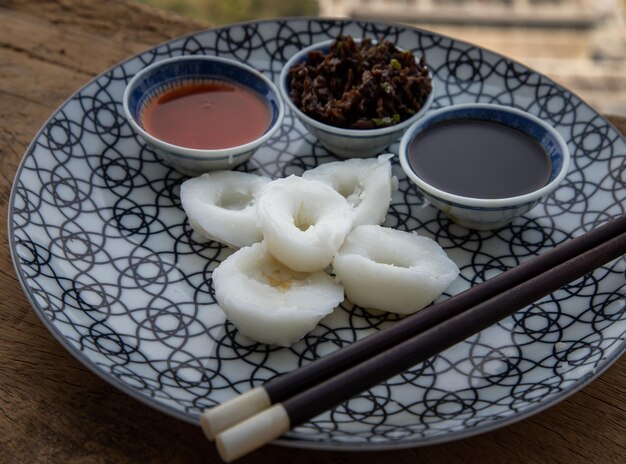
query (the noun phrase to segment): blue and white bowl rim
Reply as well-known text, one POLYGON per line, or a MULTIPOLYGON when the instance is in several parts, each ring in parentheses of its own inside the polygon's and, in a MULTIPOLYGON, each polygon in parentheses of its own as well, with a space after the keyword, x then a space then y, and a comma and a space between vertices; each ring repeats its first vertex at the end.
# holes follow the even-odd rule
MULTIPOLYGON (((237 60, 209 55, 186 55, 164 59, 151 64, 140 71, 132 78, 126 87, 123 97, 123 108, 127 119, 134 130, 150 143, 162 149, 166 150, 172 155, 187 158, 204 158, 208 156, 213 160, 217 156, 223 158, 249 152, 268 140, 278 129, 283 121, 285 109, 279 90, 270 79, 254 68, 237 60), (259 138, 238 146, 221 149, 197 149, 179 146, 161 140, 146 131, 137 119, 141 110, 142 103, 147 97, 139 98, 131 104, 133 92, 140 83, 149 76, 153 75, 155 71, 175 65, 187 61, 198 61, 210 64, 219 64, 222 69, 226 68, 233 72, 225 76, 218 73, 203 73, 201 77, 233 81, 254 91, 265 99, 271 114, 271 119, 267 129, 259 138), (246 76, 252 77, 258 85, 253 89, 246 80, 237 77, 246 76), (263 93, 259 91, 260 87, 264 89, 263 93)), ((201 74, 190 74, 182 76, 174 74, 166 81, 152 86, 149 93, 167 86, 173 81, 184 81, 201 74)))
POLYGON ((508 209, 533 203, 551 192, 561 183, 568 173, 570 161, 570 153, 566 142, 556 129, 532 114, 518 109, 502 105, 485 103, 466 103, 444 107, 431 112, 408 128, 401 140, 399 148, 399 159, 402 167, 407 175, 424 193, 445 203, 456 206, 479 210, 508 209), (553 168, 548 183, 541 188, 527 194, 508 198, 488 199, 467 197, 450 193, 435 187, 419 177, 411 167, 408 161, 409 146, 415 135, 438 122, 458 119, 470 119, 499 122, 508 126, 518 128, 544 146, 546 142, 552 143, 550 155, 553 168), (536 135, 537 130, 545 136, 538 139, 536 135), (532 133, 527 132, 528 127, 533 129, 532 133))

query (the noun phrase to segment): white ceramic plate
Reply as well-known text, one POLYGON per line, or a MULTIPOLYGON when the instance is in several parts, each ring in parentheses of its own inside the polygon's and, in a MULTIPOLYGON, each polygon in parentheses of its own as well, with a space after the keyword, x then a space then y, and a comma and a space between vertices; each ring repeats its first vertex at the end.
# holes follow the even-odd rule
MULTIPOLYGON (((385 225, 405 230, 415 230, 438 241, 463 271, 448 292, 452 295, 624 212, 626 200, 626 142, 606 120, 572 93, 520 64, 487 51, 433 33, 382 23, 301 19, 256 22, 205 31, 165 43, 111 68, 78 91, 51 116, 26 152, 13 187, 10 210, 10 244, 19 278, 37 314, 65 347, 93 371, 133 397, 181 419, 197 424, 201 411, 399 320, 394 316, 371 314, 346 302, 301 341, 289 349, 260 345, 238 334, 215 304, 210 273, 231 251, 215 243, 196 243, 177 198, 182 177, 162 164, 131 130, 123 116, 121 99, 127 81, 147 64, 175 55, 203 53, 233 58, 249 63, 276 80, 285 61, 300 48, 341 34, 391 39, 401 47, 424 53, 437 81, 434 108, 461 102, 494 102, 527 110, 556 127, 568 143, 574 160, 566 181, 540 206, 500 231, 476 233, 454 225, 423 200, 395 163, 394 170, 400 182, 385 225)), ((483 332, 296 429, 280 441, 291 445, 333 448, 373 448, 414 446, 459 438, 515 421, 557 402, 586 384, 618 358, 626 346, 625 263, 621 258, 483 332)), ((287 113, 282 130, 242 169, 281 178, 334 159, 287 113)))

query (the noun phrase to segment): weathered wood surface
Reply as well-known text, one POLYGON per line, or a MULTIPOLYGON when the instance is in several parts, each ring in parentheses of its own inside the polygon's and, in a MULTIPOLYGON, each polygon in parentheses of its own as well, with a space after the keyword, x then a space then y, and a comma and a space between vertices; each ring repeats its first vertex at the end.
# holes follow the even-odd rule
MULTIPOLYGON (((44 327, 32 310, 16 279, 7 244, 7 205, 14 174, 27 145, 48 116, 73 92, 91 78, 128 56, 169 39, 207 26, 123 1, 51 0, 0 0, 0 234, 2 245, 0 249, 0 463, 185 463, 220 462, 216 452, 204 438, 200 429, 164 415, 123 394, 85 368, 66 351, 44 327)), ((622 358, 596 381, 568 399, 544 412, 499 430, 452 443, 414 449, 383 452, 339 452, 303 450, 269 446, 243 459, 242 463, 268 463, 281 462, 310 463, 469 463, 619 463, 626 454, 626 360, 622 358)), ((626 120, 613 119, 625 133, 626 120)))

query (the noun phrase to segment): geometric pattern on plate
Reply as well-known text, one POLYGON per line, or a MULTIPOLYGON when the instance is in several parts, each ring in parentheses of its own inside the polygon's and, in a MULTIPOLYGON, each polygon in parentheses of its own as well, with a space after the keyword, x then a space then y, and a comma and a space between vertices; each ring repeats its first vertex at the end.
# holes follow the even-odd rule
MULTIPOLYGON (((544 203, 501 230, 474 233, 455 225, 426 203, 394 161, 393 171, 399 180, 384 226, 416 231, 437 241, 460 267, 462 276, 441 298, 467 288, 624 212, 626 201, 626 142, 602 116, 566 89, 518 63, 482 49, 429 32, 391 24, 351 21, 295 19, 254 22, 200 32, 162 44, 111 68, 79 90, 54 113, 33 140, 16 175, 10 206, 10 244, 19 278, 37 314, 60 342, 89 368, 125 392, 169 414, 196 423, 203 410, 398 321, 399 316, 369 312, 345 303, 303 339, 289 348, 272 347, 251 341, 237 332, 216 306, 210 272, 233 251, 214 242, 196 242, 179 202, 179 185, 186 179, 161 163, 154 152, 136 137, 122 114, 122 95, 126 84, 142 67, 164 58, 186 54, 218 55, 247 62, 276 81, 284 62, 301 47, 343 34, 391 39, 403 48, 423 52, 436 80, 434 108, 465 102, 501 103, 525 110, 555 126, 567 142, 573 158, 569 176, 544 203)), ((296 446, 363 449, 421 445, 458 438, 506 424, 538 411, 576 391, 609 366, 626 347, 625 263, 623 257, 575 282, 484 331, 289 432, 280 442, 296 446)), ((299 173, 335 159, 287 112, 282 129, 240 170, 276 178, 299 173)), ((385 151, 397 152, 397 143, 385 151)))

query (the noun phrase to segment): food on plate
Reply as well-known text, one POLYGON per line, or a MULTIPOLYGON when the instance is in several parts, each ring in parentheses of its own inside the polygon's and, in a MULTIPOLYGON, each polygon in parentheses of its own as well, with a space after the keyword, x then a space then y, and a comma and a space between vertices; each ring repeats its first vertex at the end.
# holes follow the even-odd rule
POLYGON ((229 320, 236 326, 241 333, 259 342, 284 346, 289 346, 300 339, 315 327, 322 318, 330 313, 344 298, 343 288, 330 276, 324 272, 304 273, 293 271, 276 260, 269 252, 264 243, 258 243, 248 247, 241 248, 221 263, 213 273, 213 284, 217 301, 229 320))
POLYGON ((255 196, 262 187, 269 183, 271 179, 247 173, 235 171, 215 171, 185 181, 181 186, 180 197, 182 206, 194 231, 205 238, 217 241, 236 248, 253 244, 262 240, 263 236, 261 230, 257 224, 257 214, 255 202, 255 196))
POLYGON ((455 263, 449 259, 444 250, 434 241, 428 238, 411 233, 374 225, 363 225, 354 229, 348 236, 333 261, 333 268, 337 278, 344 287, 347 298, 356 305, 402 314, 409 314, 421 309, 436 299, 458 276, 459 270, 455 263))
POLYGON ((283 264, 296 271, 303 272, 312 272, 322 270, 331 263, 335 254, 352 228, 355 213, 348 201, 330 186, 319 181, 309 180, 294 175, 272 181, 263 188, 257 202, 257 214, 264 241, 272 255, 283 264))
POLYGON ((435 300, 459 274, 459 270, 437 243, 428 238, 380 226, 387 212, 396 180, 391 175, 391 155, 382 155, 375 159, 354 159, 326 164, 305 172, 302 177, 292 176, 275 180, 236 171, 218 171, 187 180, 181 185, 181 202, 191 225, 199 234, 241 248, 219 264, 212 274, 215 297, 220 308, 241 333, 259 342, 289 347, 309 332, 344 299, 344 295, 356 305, 402 314, 415 312, 435 300))
POLYGON ((292 67, 289 71, 289 95, 294 104, 308 116, 323 123, 337 127, 353 129, 370 129, 394 125, 409 118, 420 110, 427 100, 432 88, 431 78, 423 57, 418 61, 412 52, 399 49, 388 39, 377 44, 366 38, 356 42, 351 36, 340 36, 331 44, 329 52, 311 51, 308 55, 307 60, 292 67))
POLYGON ((161 140, 178 146, 196 149, 219 149, 235 147, 251 142, 259 137, 267 130, 271 120, 270 108, 259 94, 233 81, 213 79, 197 79, 171 87, 150 99, 146 105, 141 121, 146 131, 161 140))
MULTIPOLYGON (((487 120, 473 119, 452 119, 432 124, 416 135, 408 146, 408 161, 411 168, 417 175, 437 189, 460 196, 485 199, 502 198, 509 198, 528 194, 545 186, 550 180, 553 167, 550 156, 544 147, 548 142, 540 143, 530 135, 515 127, 516 123, 504 124, 487 120)), ((548 140, 549 136, 537 135, 548 140)), ((538 130, 538 134, 546 133, 538 130)))
POLYGON ((313 169, 303 172, 302 177, 306 179, 320 181, 329 185, 346 198, 355 210, 354 227, 365 224, 382 224, 387 214, 393 190, 397 188, 397 180, 392 177, 391 162, 392 154, 384 154, 377 158, 365 159, 353 159, 323 164, 313 169))

